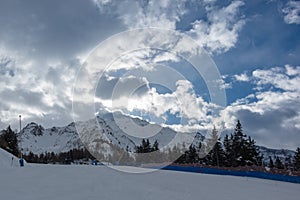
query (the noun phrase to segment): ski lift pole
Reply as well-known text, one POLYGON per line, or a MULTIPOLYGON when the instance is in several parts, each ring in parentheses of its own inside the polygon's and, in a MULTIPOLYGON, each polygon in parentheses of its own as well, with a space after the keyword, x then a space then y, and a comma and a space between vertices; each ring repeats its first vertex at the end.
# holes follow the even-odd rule
MULTIPOLYGON (((20 134, 19 134, 21 138, 21 116, 20 114, 19 117, 19 123, 20 133, 19 131, 20 134)), ((20 155, 21 153, 20 157, 22 160, 22 144, 20 140, 20 148, 21 146, 20 151, 20 155)))
MULTIPOLYGON (((20 148, 21 146, 20 152, 21 156, 20 154, 20 161, 19 159, 20 167, 22 167, 24 166, 24 160, 22 154, 22 144, 20 141, 20 148)), ((20 138, 21 136, 21 115, 19 115, 20 123, 20 138)))

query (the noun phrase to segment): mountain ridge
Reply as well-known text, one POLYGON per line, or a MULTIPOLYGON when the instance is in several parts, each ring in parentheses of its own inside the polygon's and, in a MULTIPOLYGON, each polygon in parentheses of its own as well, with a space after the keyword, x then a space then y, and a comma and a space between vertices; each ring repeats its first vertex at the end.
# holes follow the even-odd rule
MULTIPOLYGON (((148 126, 154 126, 159 127, 159 125, 151 124, 146 121, 140 119, 122 115, 105 114, 107 115, 97 116, 96 120, 94 119, 83 122, 70 123, 67 126, 46 128, 34 122, 28 123, 21 131, 18 135, 19 143, 19 147, 22 151, 23 154, 29 154, 30 151, 35 154, 39 154, 47 152, 52 152, 56 153, 67 152, 73 149, 82 149, 87 147, 89 150, 99 148, 99 141, 101 141, 100 145, 103 150, 108 151, 104 154, 109 155, 111 152, 114 145, 131 153, 135 152, 137 146, 140 145, 143 138, 139 138, 127 134, 122 131, 116 122, 114 117, 121 118, 122 123, 128 126, 128 120, 132 120, 143 127, 148 126), (78 134, 78 130, 81 132, 86 130, 86 134, 78 134)), ((179 133, 167 127, 160 127, 161 129, 157 134, 148 138, 152 144, 157 140, 162 148, 167 145, 171 148, 177 145, 183 145, 179 142, 188 141, 187 143, 192 144, 196 147, 206 138, 199 132, 189 134, 187 133, 179 133)), ((268 162, 270 156, 273 158, 278 157, 283 161, 286 156, 292 157, 296 151, 285 149, 273 149, 262 146, 257 146, 260 152, 264 154, 264 161, 268 162)))

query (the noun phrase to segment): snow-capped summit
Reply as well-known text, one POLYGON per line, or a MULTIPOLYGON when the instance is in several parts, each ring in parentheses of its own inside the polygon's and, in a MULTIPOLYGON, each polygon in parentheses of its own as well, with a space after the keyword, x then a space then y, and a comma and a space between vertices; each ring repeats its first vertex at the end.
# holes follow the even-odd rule
POLYGON ((22 149, 22 153, 29 154, 27 153, 32 152, 35 154, 39 154, 47 152, 52 152, 57 153, 62 152, 66 152, 72 149, 76 149, 83 148, 83 146, 79 138, 75 128, 74 123, 72 123, 65 127, 54 127, 47 129, 33 122, 31 122, 23 128, 19 134, 18 138, 20 142, 19 145, 20 149, 22 149))
POLYGON ((37 124, 33 122, 30 123, 22 130, 26 129, 24 130, 29 130, 25 133, 29 134, 33 134, 35 136, 41 136, 43 134, 44 128, 40 125, 37 124))

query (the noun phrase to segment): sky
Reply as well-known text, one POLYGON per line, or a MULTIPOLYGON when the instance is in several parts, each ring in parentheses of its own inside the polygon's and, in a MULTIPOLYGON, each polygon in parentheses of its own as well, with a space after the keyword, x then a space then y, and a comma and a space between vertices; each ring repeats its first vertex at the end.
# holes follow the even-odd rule
POLYGON ((95 0, 55 0, 49 1, 27 0, 1 0, 0 8, 0 130, 10 125, 18 129, 18 115, 22 114, 23 124, 33 121, 47 127, 68 125, 81 113, 81 118, 88 118, 83 111, 76 110, 74 115, 74 105, 93 103, 95 112, 108 111, 118 111, 182 131, 206 130, 215 125, 226 133, 231 133, 238 119, 241 121, 245 133, 255 138, 257 144, 269 147, 296 149, 300 144, 300 1, 288 0, 284 1, 280 0, 223 1, 213 0, 171 0, 153 1, 149 0, 131 1, 95 0), (199 54, 197 63, 203 64, 198 68, 186 57, 193 55, 198 47, 205 51, 199 54), (156 32, 146 32, 150 28, 156 32))

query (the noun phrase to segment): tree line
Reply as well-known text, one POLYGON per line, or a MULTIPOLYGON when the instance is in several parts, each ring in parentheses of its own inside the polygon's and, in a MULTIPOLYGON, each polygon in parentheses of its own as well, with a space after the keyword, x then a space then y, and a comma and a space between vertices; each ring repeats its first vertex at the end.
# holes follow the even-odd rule
MULTIPOLYGON (((294 157, 285 156, 284 162, 278 157, 273 158, 269 157, 268 163, 263 163, 263 155, 259 152, 254 139, 243 133, 242 126, 238 119, 234 132, 230 135, 226 134, 222 140, 219 136, 215 127, 204 142, 199 143, 199 146, 192 145, 185 151, 181 148, 175 145, 172 149, 165 149, 163 152, 159 150, 159 144, 157 139, 152 145, 148 139, 143 139, 140 145, 136 146, 135 152, 136 154, 134 158, 128 151, 123 150, 117 146, 114 147, 113 155, 109 155, 106 159, 104 155, 100 156, 97 153, 97 158, 102 158, 104 159, 99 161, 115 162, 116 160, 121 164, 127 164, 138 163, 142 164, 149 163, 156 163, 168 161, 178 164, 199 164, 211 166, 226 167, 253 166, 251 165, 259 166, 266 165, 271 168, 282 169, 289 169, 300 170, 300 148, 297 148, 294 157)), ((67 152, 56 153, 52 152, 47 152, 40 154, 35 154, 31 152, 23 156, 27 162, 40 163, 54 163, 69 164, 78 161, 86 161, 95 160, 91 153, 84 148, 82 149, 73 149, 67 152)), ((8 125, 8 129, 0 131, 0 147, 16 156, 20 156, 20 151, 18 147, 18 142, 17 135, 8 125)), ((91 152, 95 155, 95 152, 91 152)))
POLYGON ((95 160, 95 159, 90 153, 90 152, 85 149, 72 149, 71 151, 65 152, 56 153, 52 152, 48 152, 42 153, 38 155, 31 152, 28 154, 23 155, 23 157, 27 162, 32 163, 38 163, 49 164, 47 163, 56 164, 56 163, 63 164, 70 164, 76 162, 77 160, 79 164, 82 164, 91 160, 95 160))
MULTIPOLYGON (((174 146, 173 149, 163 152, 158 152, 156 158, 161 158, 161 160, 167 160, 171 161, 174 159, 176 164, 198 164, 210 166, 226 167, 261 166, 267 166, 271 168, 282 169, 289 169, 300 170, 300 148, 297 148, 294 158, 286 157, 284 163, 280 159, 279 157, 275 157, 275 162, 270 156, 269 163, 263 163, 263 154, 259 150, 254 139, 243 132, 241 123, 238 119, 234 132, 230 135, 226 134, 222 141, 218 134, 218 133, 215 127, 209 136, 205 141, 200 143, 199 146, 190 145, 187 151, 183 152, 181 148, 174 146), (179 158, 175 157, 179 155, 179 158)), ((152 146, 149 140, 143 139, 142 144, 136 148, 136 153, 146 153, 155 152, 155 149, 158 149, 158 143, 156 140, 152 146)), ((144 160, 139 159, 144 163, 150 163, 154 161, 150 158, 143 155, 144 160)))

